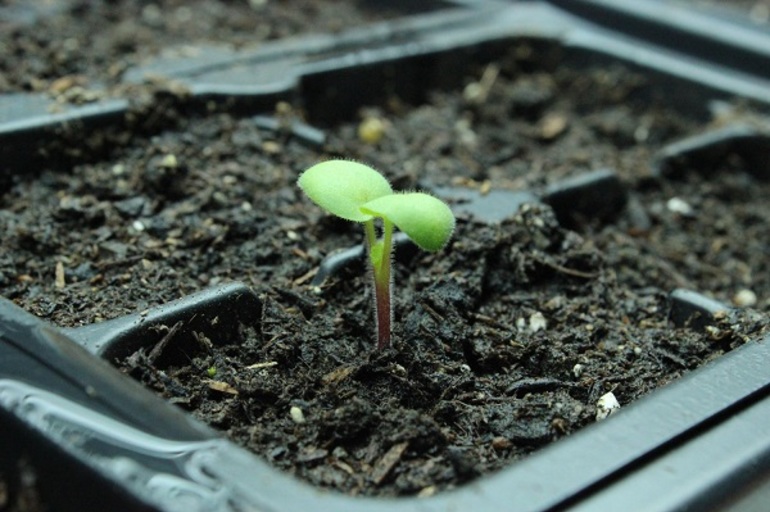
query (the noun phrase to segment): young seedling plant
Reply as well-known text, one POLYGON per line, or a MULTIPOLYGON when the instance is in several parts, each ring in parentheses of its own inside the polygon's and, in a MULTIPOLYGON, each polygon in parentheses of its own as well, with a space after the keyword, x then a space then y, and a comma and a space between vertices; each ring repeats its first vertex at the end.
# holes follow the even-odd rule
POLYGON ((443 248, 450 238, 456 221, 450 209, 445 203, 431 195, 420 192, 394 192, 386 178, 367 165, 348 160, 330 160, 314 165, 299 176, 298 185, 313 202, 330 213, 344 219, 364 224, 365 244, 373 276, 377 347, 383 349, 390 346, 392 317, 391 294, 391 265, 393 232, 395 226, 406 234, 416 245, 424 250, 434 252, 443 248), (381 237, 377 236, 375 219, 381 219, 381 237))

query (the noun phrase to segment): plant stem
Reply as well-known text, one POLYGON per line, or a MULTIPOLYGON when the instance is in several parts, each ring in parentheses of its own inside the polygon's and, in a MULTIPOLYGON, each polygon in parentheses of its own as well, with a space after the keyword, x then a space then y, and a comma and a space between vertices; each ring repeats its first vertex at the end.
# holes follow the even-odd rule
POLYGON ((391 296, 391 260, 393 225, 390 221, 383 219, 383 235, 381 240, 376 240, 373 221, 366 222, 365 227, 368 249, 373 271, 377 346, 380 350, 390 346, 392 317, 391 296))
POLYGON ((371 259, 372 256, 372 251, 374 246, 376 242, 376 235, 375 231, 374 220, 369 220, 364 222, 364 226, 365 230, 367 251, 371 259))

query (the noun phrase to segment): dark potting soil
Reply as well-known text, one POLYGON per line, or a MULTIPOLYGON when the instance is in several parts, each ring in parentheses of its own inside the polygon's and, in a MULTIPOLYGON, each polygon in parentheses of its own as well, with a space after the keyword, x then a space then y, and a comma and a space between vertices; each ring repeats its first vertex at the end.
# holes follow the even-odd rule
MULTIPOLYGON (((431 495, 501 468, 554 441, 596 421, 597 399, 611 390, 623 406, 754 337, 763 326, 750 311, 721 319, 705 333, 669 324, 667 293, 681 285, 766 313, 770 299, 766 255, 770 226, 769 187, 735 160, 709 178, 684 168, 673 181, 652 175, 649 162, 663 145, 727 121, 752 118, 752 109, 738 106, 708 122, 673 110, 643 76, 621 66, 545 70, 532 68, 532 48, 523 42, 499 66, 481 66, 464 81, 483 85, 462 91, 432 92, 423 105, 409 105, 397 98, 361 111, 361 120, 380 123, 383 138, 368 145, 359 138, 360 119, 329 127, 325 147, 315 148, 284 129, 268 130, 258 120, 222 113, 189 119, 174 111, 163 114, 175 124, 149 138, 127 138, 104 160, 17 176, 0 197, 0 223, 4 250, 0 257, 0 293, 32 312, 61 326, 77 326, 145 309, 214 284, 237 279, 252 285, 264 302, 237 339, 220 339, 214 329, 190 339, 169 337, 162 350, 143 349, 117 364, 125 372, 282 469, 318 485, 353 494, 431 495), (498 223, 484 223, 460 214, 452 242, 439 254, 413 252, 395 264, 395 345, 389 350, 374 352, 371 290, 363 265, 351 265, 319 286, 310 284, 324 255, 361 242, 360 227, 330 218, 308 202, 294 185, 299 172, 321 159, 338 155, 363 160, 382 170, 399 189, 453 185, 482 192, 540 187, 596 168, 615 168, 630 192, 629 208, 606 222, 585 218, 561 225, 550 207, 531 203, 498 223)), ((281 104, 273 115, 282 120, 303 120, 303 107, 281 104)), ((324 119, 304 119, 322 127, 324 119)))
POLYGON ((165 52, 195 52, 194 44, 222 45, 231 48, 254 48, 262 42, 310 33, 335 32, 364 24, 427 11, 439 5, 439 1, 404 3, 398 8, 384 7, 373 0, 239 0, 161 0, 150 2, 135 0, 53 0, 42 2, 3 0, 0 4, 0 55, 0 94, 26 91, 45 92, 65 101, 79 102, 92 101, 105 94, 104 87, 119 87, 125 71, 165 52))
POLYGON ((34 512, 48 509, 37 487, 38 481, 35 469, 26 458, 20 457, 12 463, 6 451, 7 459, 0 470, 0 510, 11 512, 34 512))

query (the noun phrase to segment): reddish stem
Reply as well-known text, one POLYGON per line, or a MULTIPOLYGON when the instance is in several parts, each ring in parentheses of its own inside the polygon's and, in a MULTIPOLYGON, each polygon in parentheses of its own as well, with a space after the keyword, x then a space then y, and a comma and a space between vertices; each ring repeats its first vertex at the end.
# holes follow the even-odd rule
POLYGON ((379 351, 390 346, 391 336, 391 303, 390 286, 383 287, 378 285, 375 279, 375 302, 376 316, 377 338, 377 347, 379 351))
POLYGON ((393 224, 387 220, 383 218, 383 227, 382 248, 379 260, 371 257, 373 247, 377 243, 373 223, 370 222, 366 224, 367 241, 370 253, 370 260, 373 271, 375 311, 377 346, 379 350, 389 347, 391 342, 392 313, 391 298, 391 257, 393 224))

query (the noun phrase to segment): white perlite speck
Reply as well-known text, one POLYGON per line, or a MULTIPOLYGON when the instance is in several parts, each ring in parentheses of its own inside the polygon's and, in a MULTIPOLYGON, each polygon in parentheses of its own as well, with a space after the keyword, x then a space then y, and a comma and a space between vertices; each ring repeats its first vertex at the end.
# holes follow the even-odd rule
POLYGON ((584 365, 580 363, 576 363, 572 368, 572 372, 575 378, 580 378, 583 373, 585 367, 584 365))
POLYGON ((600 421, 605 419, 616 412, 620 409, 620 405, 615 396, 612 392, 608 392, 600 397, 597 403, 596 421, 600 421))
POLYGON ((733 301, 736 306, 743 307, 751 307, 756 305, 757 301, 757 296, 752 290, 748 289, 741 289, 733 296, 733 301))
POLYGON ((290 415, 293 421, 298 424, 301 424, 305 422, 305 418, 302 409, 296 406, 292 406, 290 409, 290 415))
POLYGON ((688 217, 694 216, 695 213, 693 207, 688 203, 682 199, 678 197, 673 197, 667 201, 666 206, 669 211, 683 216, 688 217))
POLYGON ((529 330, 534 333, 547 328, 547 322, 544 316, 541 312, 534 312, 529 318, 529 330))

